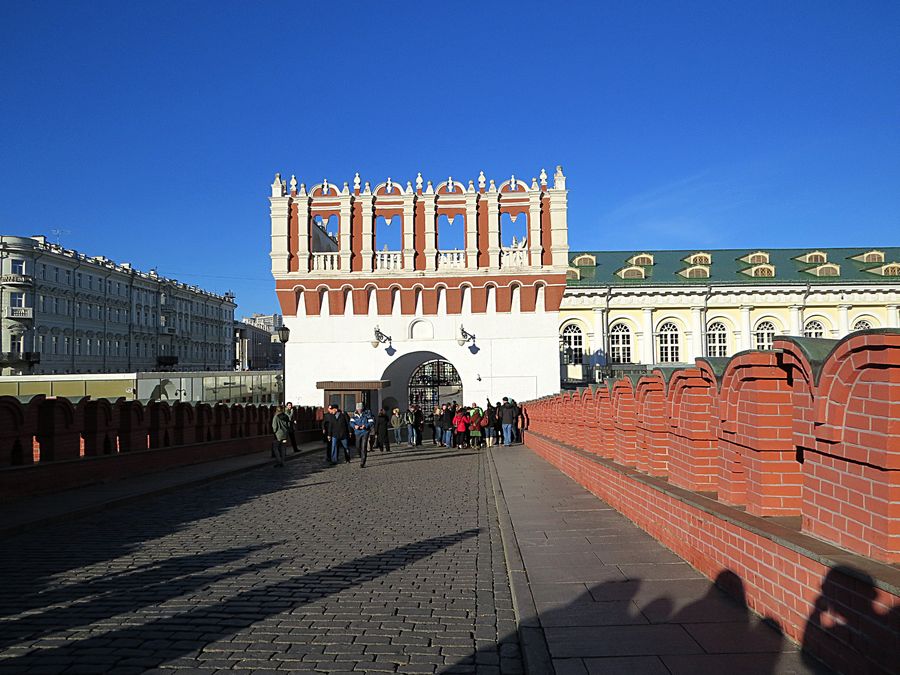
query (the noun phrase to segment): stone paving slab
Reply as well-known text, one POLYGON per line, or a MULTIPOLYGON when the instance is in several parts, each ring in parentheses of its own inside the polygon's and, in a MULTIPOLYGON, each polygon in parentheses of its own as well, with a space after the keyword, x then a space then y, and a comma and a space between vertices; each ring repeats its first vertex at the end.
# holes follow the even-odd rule
POLYGON ((714 673, 766 675, 778 673, 828 673, 818 662, 808 662, 799 652, 798 647, 740 603, 725 594, 693 568, 609 506, 527 449, 520 446, 492 451, 492 463, 524 569, 512 578, 515 597, 528 593, 535 613, 535 624, 542 629, 556 675, 714 673))
POLYGON ((486 454, 423 449, 372 454, 365 470, 356 462, 329 467, 318 452, 299 457, 284 468, 266 467, 120 504, 62 523, 42 525, 3 540, 0 567, 0 673, 282 672, 303 673, 462 673, 514 675, 523 671, 515 614, 486 454))

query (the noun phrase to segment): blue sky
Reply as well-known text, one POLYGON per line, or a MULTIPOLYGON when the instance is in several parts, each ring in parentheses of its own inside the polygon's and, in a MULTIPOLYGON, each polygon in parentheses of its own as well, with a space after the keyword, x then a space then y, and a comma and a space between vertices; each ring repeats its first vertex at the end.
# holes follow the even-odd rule
POLYGON ((31 235, 62 229, 62 244, 217 290, 238 293, 238 315, 277 309, 269 268, 268 187, 276 170, 305 182, 352 180, 355 171, 371 181, 431 178, 530 177, 561 163, 568 177, 570 246, 591 249, 756 247, 897 246, 900 234, 900 2, 725 2, 301 3, 224 1, 216 2, 8 2, 0 4, 0 233, 31 235))

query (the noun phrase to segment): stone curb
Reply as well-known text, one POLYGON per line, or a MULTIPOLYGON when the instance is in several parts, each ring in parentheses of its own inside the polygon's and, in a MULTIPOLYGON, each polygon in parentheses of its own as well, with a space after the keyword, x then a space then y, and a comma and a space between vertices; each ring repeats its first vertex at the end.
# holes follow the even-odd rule
POLYGON ((522 557, 495 466, 493 456, 494 449, 490 449, 488 454, 491 482, 497 508, 501 536, 518 627, 519 639, 522 652, 525 672, 534 675, 552 675, 555 671, 542 627, 539 620, 527 572, 522 557))

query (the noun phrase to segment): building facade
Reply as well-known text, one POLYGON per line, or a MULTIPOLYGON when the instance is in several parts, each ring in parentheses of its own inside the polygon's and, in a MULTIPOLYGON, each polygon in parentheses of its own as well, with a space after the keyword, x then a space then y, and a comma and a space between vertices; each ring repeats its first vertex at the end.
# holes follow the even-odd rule
POLYGON ((46 242, 46 237, 1 236, 0 241, 0 313, 3 374, 104 373, 161 370, 229 370, 234 368, 233 328, 235 303, 233 294, 218 295, 158 275, 155 271, 140 272, 127 263, 118 264, 101 256, 93 257, 46 242))
POLYGON ((277 329, 281 327, 283 323, 283 319, 282 315, 276 313, 268 314, 253 313, 250 317, 244 317, 242 320, 243 323, 249 324, 265 330, 273 335, 277 329))
POLYGON ((523 400, 598 380, 613 370, 644 370, 657 365, 684 364, 702 356, 723 357, 745 350, 770 348, 776 335, 839 338, 854 330, 900 326, 900 248, 573 252, 568 250, 566 178, 559 167, 550 181, 544 171, 529 184, 513 177, 497 185, 494 180, 425 182, 421 176, 403 186, 389 180, 373 188, 358 178, 340 187, 325 180, 309 188, 292 177, 289 185, 278 176, 271 187, 271 259, 278 297, 291 334, 287 354, 287 397, 306 405, 338 400, 343 406, 360 397, 401 405, 411 402, 427 405, 447 399, 481 402, 506 395, 523 400), (458 238, 446 245, 447 232, 458 238))
POLYGON ((281 366, 280 344, 272 333, 256 324, 251 324, 245 319, 234 324, 235 340, 235 369, 244 371, 274 368, 281 366))
POLYGON ((839 339, 852 331, 900 326, 900 248, 894 247, 864 248, 600 252, 572 252, 560 317, 560 363, 562 384, 576 385, 594 381, 612 368, 692 363, 697 357, 725 357, 750 349, 770 349, 775 336, 786 335, 839 339))
POLYGON ((271 259, 276 288, 290 338, 285 350, 287 399, 307 405, 338 399, 344 407, 361 397, 373 406, 417 403, 426 407, 445 400, 479 401, 507 396, 525 400, 558 390, 558 315, 568 264, 565 176, 559 168, 550 181, 544 171, 529 184, 513 177, 501 182, 488 181, 483 174, 467 185, 451 178, 435 184, 420 177, 404 186, 388 181, 374 186, 357 179, 340 187, 326 180, 308 188, 292 178, 289 185, 277 175, 271 187, 271 259))

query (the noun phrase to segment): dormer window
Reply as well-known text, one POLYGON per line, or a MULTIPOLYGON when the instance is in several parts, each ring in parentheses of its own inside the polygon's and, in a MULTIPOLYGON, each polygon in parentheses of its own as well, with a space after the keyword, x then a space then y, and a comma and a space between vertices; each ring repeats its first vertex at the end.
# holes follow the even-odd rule
POLYGON ((746 258, 747 262, 752 265, 769 264, 769 254, 766 252, 759 251, 750 254, 746 258))
POLYGON ((711 265, 711 254, 703 252, 698 252, 689 257, 687 261, 691 265, 711 265))
POLYGON ((762 264, 754 267, 749 270, 750 276, 757 278, 771 278, 775 276, 775 270, 774 266, 767 264, 762 264))
POLYGON ((883 251, 876 250, 872 250, 865 253, 862 257, 863 262, 868 263, 884 263, 885 259, 885 255, 883 251))
POLYGON ((900 263, 895 261, 887 264, 865 270, 866 272, 883 276, 895 277, 900 275, 900 263))
POLYGON ((584 266, 596 266, 596 259, 593 255, 587 254, 581 254, 573 259, 572 265, 577 267, 584 266))
POLYGON ((813 251, 799 257, 798 259, 803 262, 810 264, 822 264, 827 262, 827 253, 823 251, 813 251))
POLYGON ((633 266, 631 267, 624 268, 617 273, 623 279, 645 279, 645 273, 644 268, 640 267, 633 266))
POLYGON ((836 277, 840 275, 840 266, 832 263, 822 265, 807 271, 819 277, 836 277))
POLYGON ((576 280, 580 280, 580 271, 576 269, 569 268, 566 272, 566 279, 576 280))
POLYGON ((694 266, 681 271, 680 274, 685 277, 691 279, 704 279, 710 277, 710 272, 707 266, 694 266))
POLYGON ((631 265, 636 266, 652 266, 654 263, 654 258, 652 254, 646 253, 642 253, 631 257, 633 258, 629 261, 631 265))

